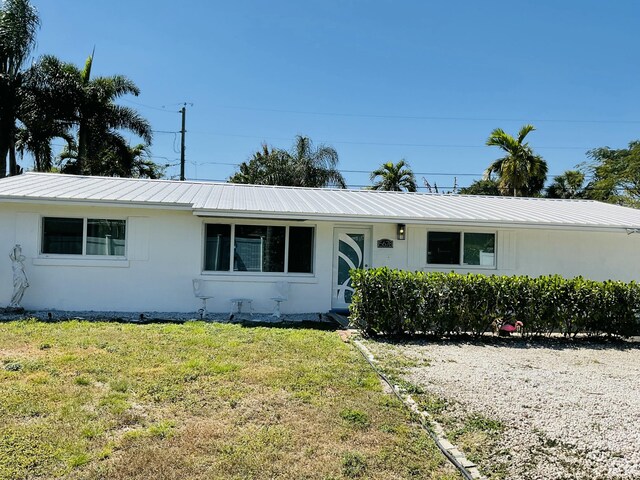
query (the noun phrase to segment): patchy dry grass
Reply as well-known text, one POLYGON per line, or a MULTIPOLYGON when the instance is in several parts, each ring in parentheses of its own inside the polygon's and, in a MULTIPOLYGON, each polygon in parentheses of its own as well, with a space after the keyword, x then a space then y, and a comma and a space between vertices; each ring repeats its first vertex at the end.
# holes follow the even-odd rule
POLYGON ((309 330, 286 330, 199 323, 180 325, 134 325, 74 322, 50 324, 25 321, 0 325, 0 478, 22 479, 31 478, 103 479, 330 479, 353 478, 390 479, 413 478, 457 478, 429 438, 411 419, 398 401, 383 392, 377 378, 353 347, 343 344, 335 333, 309 330))
POLYGON ((421 409, 429 413, 432 419, 438 422, 444 428, 447 439, 461 449, 469 460, 482 466, 483 473, 493 479, 500 480, 507 478, 507 467, 504 462, 495 458, 501 453, 497 447, 505 426, 498 420, 486 417, 476 412, 468 412, 466 408, 461 409, 452 401, 436 394, 429 389, 429 385, 416 384, 410 380, 411 372, 432 365, 430 360, 396 344, 369 340, 367 344, 379 363, 380 368, 394 384, 398 385, 411 395, 421 409), (465 411, 464 415, 460 415, 460 410, 465 411))

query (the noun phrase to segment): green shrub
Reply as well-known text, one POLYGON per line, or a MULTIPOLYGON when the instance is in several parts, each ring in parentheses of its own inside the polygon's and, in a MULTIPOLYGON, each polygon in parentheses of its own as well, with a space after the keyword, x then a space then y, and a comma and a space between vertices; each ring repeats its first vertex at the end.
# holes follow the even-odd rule
POLYGON ((640 288, 638 284, 613 281, 597 282, 579 277, 568 279, 555 275, 536 277, 446 273, 436 272, 431 273, 402 271, 383 268, 351 271, 352 283, 355 290, 350 308, 352 323, 365 334, 399 335, 430 334, 441 336, 469 333, 479 336, 493 328, 496 324, 523 322, 523 335, 536 336, 560 332, 567 336, 582 334, 627 337, 640 334, 640 288))

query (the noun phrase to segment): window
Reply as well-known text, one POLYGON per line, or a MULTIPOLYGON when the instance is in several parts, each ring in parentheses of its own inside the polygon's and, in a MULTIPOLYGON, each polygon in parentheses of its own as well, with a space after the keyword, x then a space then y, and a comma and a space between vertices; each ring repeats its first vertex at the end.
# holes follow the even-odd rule
POLYGON ((487 267, 495 267, 495 233, 447 232, 428 232, 427 239, 427 263, 439 265, 463 265, 487 267))
POLYGON ((205 260, 205 270, 212 271, 228 271, 230 267, 231 225, 207 224, 206 229, 205 260))
POLYGON ((125 220, 120 220, 87 219, 87 226, 86 249, 86 255, 98 255, 121 256, 125 256, 125 220))
POLYGON ((314 232, 313 228, 305 227, 289 227, 288 263, 288 271, 294 273, 313 273, 313 244, 314 240, 313 236, 314 232))
POLYGON ((428 232, 428 258, 427 262, 431 264, 460 264, 460 233, 446 232, 428 232))
POLYGON ((485 233, 464 233, 464 265, 495 266, 495 234, 485 233))
POLYGON ((234 271, 265 272, 285 272, 285 238, 286 228, 277 226, 258 226, 236 225, 234 243, 234 271))
POLYGON ((81 255, 83 247, 83 240, 84 220, 75 218, 43 218, 43 234, 42 253, 49 254, 68 254, 81 255))
POLYGON ((314 227, 300 227, 249 225, 207 224, 205 230, 204 271, 217 271, 291 273, 313 273, 313 253, 314 227))
POLYGON ((125 242, 126 220, 97 219, 69 218, 43 217, 42 254, 82 255, 103 256, 125 256, 125 242))

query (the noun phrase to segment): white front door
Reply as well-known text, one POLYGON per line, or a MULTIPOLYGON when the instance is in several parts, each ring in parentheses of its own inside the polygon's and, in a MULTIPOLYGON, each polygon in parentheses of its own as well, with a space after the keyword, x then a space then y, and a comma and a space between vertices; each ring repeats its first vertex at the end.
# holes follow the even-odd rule
POLYGON ((335 228, 334 233, 333 283, 332 294, 332 308, 337 309, 347 309, 350 303, 353 292, 349 270, 356 268, 368 268, 370 264, 370 230, 365 228, 335 228))

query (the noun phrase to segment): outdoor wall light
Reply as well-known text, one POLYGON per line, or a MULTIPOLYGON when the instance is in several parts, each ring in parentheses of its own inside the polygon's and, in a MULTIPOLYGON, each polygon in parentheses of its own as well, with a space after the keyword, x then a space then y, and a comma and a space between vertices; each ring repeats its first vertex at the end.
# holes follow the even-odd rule
POLYGON ((397 239, 400 240, 405 240, 406 236, 406 225, 404 224, 397 224, 397 239))

